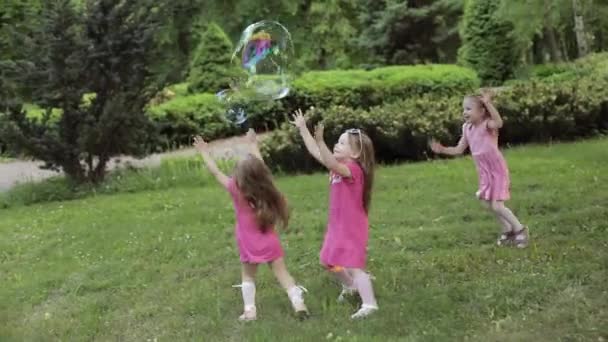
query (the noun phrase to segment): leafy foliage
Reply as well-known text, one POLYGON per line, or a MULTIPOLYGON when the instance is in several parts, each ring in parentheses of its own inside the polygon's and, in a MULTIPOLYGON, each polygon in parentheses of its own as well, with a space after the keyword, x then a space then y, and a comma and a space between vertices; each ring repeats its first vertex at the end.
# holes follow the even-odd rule
POLYGON ((406 64, 426 62, 454 62, 459 41, 458 32, 458 22, 463 10, 463 0, 387 1, 368 0, 364 1, 366 10, 360 12, 361 28, 361 35, 359 39, 359 45, 363 49, 372 51, 379 62, 387 64, 406 64))
POLYGON ((2 105, 6 109, 2 115, 2 134, 15 149, 44 161, 49 168, 60 168, 75 182, 98 182, 104 179, 106 164, 112 156, 122 154, 138 155, 145 152, 143 148, 152 129, 143 109, 154 92, 151 88, 149 69, 153 48, 156 18, 153 11, 148 10, 153 4, 145 0, 137 1, 102 0, 87 2, 82 12, 69 0, 57 0, 44 3, 42 20, 31 41, 25 40, 27 54, 13 66, 19 72, 16 80, 26 91, 31 100, 45 112, 41 119, 27 117, 22 109, 23 101, 10 106, 2 105), (53 112, 56 108, 62 112, 58 119, 53 119, 53 112))
POLYGON ((233 45, 222 29, 216 23, 210 23, 202 35, 198 46, 191 61, 188 80, 190 84, 189 89, 192 92, 209 92, 214 93, 222 89, 229 87, 231 78, 235 73, 230 64, 232 55, 233 45))
MULTIPOLYGON (((553 140, 566 140, 595 135, 608 131, 608 78, 605 74, 579 77, 556 81, 536 80, 516 83, 501 92, 496 99, 497 106, 506 124, 501 131, 501 143, 543 142, 553 140)), ((432 136, 455 144, 460 135, 462 122, 461 111, 462 95, 450 96, 438 96, 433 93, 367 109, 358 109, 342 106, 332 106, 325 110, 319 110, 308 113, 311 126, 320 121, 324 123, 328 141, 335 141, 344 130, 355 127, 365 130, 374 141, 378 160, 386 162, 397 160, 419 160, 427 157, 427 139, 432 136)), ((274 132, 265 140, 262 151, 270 164, 284 171, 296 171, 313 170, 318 166, 308 155, 296 130, 285 124, 282 129, 274 132)))
POLYGON ((499 85, 512 76, 518 61, 518 54, 510 37, 511 25, 497 15, 500 0, 469 0, 466 6, 460 34, 463 44, 459 51, 459 58, 462 63, 476 70, 483 83, 487 85, 499 85))

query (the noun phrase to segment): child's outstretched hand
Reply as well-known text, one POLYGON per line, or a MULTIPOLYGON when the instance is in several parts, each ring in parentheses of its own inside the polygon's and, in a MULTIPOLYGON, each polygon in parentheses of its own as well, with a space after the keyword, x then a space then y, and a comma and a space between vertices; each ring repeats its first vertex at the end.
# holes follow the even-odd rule
POLYGON ((293 120, 294 121, 290 121, 292 124, 298 128, 301 128, 306 127, 306 120, 302 111, 300 110, 302 109, 297 109, 292 116, 293 120))
POLYGON ((200 136, 195 136, 193 140, 193 145, 196 149, 198 151, 202 153, 208 151, 208 143, 204 141, 204 139, 200 136))
POLYGON ((444 146, 437 142, 437 141, 433 139, 429 142, 429 146, 434 153, 439 154, 443 152, 444 146))
POLYGON ((317 142, 324 141, 323 139, 324 131, 324 125, 321 123, 319 123, 315 128, 315 133, 314 137, 317 142))

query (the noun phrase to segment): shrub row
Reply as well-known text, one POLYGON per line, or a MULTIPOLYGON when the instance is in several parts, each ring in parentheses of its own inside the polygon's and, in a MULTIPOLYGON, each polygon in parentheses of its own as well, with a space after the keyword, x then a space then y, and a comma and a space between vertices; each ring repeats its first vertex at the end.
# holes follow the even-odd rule
POLYGON ((365 109, 385 103, 430 93, 445 95, 467 92, 479 86, 479 82, 474 72, 468 69, 452 65, 420 65, 418 66, 396 66, 380 68, 372 70, 349 70, 314 72, 305 73, 294 81, 291 93, 281 101, 261 103, 250 103, 243 106, 248 118, 247 127, 238 127, 223 119, 227 108, 219 104, 213 94, 178 94, 175 98, 149 109, 149 114, 158 127, 159 134, 154 144, 159 149, 165 149, 188 143, 191 135, 200 133, 210 140, 233 135, 249 127, 260 129, 275 129, 285 120, 285 114, 292 112, 298 108, 307 108, 311 106, 324 108, 334 105, 343 105, 347 107, 365 109))
MULTIPOLYGON (((496 103, 505 123, 500 135, 500 144, 565 140, 594 135, 608 130, 608 77, 604 75, 594 75, 560 82, 551 82, 536 80, 516 83, 498 93, 496 103)), ((319 121, 324 121, 327 142, 333 144, 345 129, 356 127, 365 130, 374 142, 378 159, 383 162, 398 160, 417 160, 426 158, 428 153, 427 142, 430 137, 436 137, 446 143, 455 143, 461 134, 462 118, 462 96, 440 96, 429 94, 367 109, 357 109, 341 106, 335 106, 309 114, 311 127, 319 121)), ((307 154, 295 128, 283 125, 282 129, 271 133, 262 146, 262 151, 271 166, 284 171, 309 171, 317 167, 307 154)))

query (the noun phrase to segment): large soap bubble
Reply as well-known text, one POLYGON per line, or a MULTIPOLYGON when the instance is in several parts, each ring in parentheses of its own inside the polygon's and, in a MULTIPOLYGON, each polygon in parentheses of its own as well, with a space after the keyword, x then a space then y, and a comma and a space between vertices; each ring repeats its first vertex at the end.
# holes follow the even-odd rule
POLYGON ((261 21, 247 27, 243 32, 231 60, 241 72, 234 85, 237 90, 242 96, 254 100, 275 100, 283 98, 289 93, 290 83, 290 64, 293 59, 293 45, 290 34, 284 26, 277 22, 271 21, 261 21))

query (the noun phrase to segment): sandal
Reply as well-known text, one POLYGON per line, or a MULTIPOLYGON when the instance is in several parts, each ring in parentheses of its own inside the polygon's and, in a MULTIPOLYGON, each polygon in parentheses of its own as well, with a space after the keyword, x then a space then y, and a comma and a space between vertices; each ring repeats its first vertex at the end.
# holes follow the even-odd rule
POLYGON ((512 244, 514 240, 515 234, 513 231, 508 231, 510 232, 504 232, 500 235, 498 240, 497 241, 497 245, 500 246, 508 246, 512 244))
POLYGON ((523 226, 521 230, 513 233, 514 236, 513 241, 514 245, 518 248, 525 248, 528 246, 529 242, 529 234, 528 227, 524 226, 523 226))

